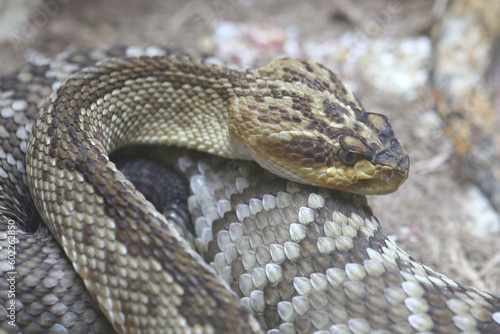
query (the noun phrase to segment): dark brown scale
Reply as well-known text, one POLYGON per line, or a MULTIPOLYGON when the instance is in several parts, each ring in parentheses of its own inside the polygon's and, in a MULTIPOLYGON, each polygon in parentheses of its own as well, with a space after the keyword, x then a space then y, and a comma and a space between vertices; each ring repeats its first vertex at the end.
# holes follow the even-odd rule
POLYGON ((304 76, 299 72, 295 70, 292 70, 288 68, 283 68, 284 72, 289 74, 284 77, 284 82, 300 82, 304 84, 310 88, 317 91, 332 91, 329 83, 325 81, 317 79, 312 79, 308 76, 304 76))
POLYGON ((286 122, 299 123, 299 124, 301 123, 301 119, 297 117, 293 117, 292 115, 283 113, 281 115, 281 119, 280 121, 286 122))
POLYGON ((269 246, 274 243, 275 243, 276 240, 275 235, 275 231, 273 228, 265 227, 267 228, 263 228, 263 233, 262 231, 263 239, 263 245, 268 246, 269 246))
POLYGON ((369 247, 374 249, 382 253, 383 253, 383 248, 386 247, 385 240, 387 236, 386 237, 385 231, 381 230, 382 231, 376 230, 375 230, 373 236, 368 238, 369 242, 369 247), (382 235, 381 231, 382 232, 384 233, 382 235))
POLYGON ((258 103, 266 103, 265 96, 263 95, 256 95, 255 97, 254 95, 255 102, 258 103))
POLYGON ((351 257, 351 261, 354 263, 363 263, 363 261, 369 259, 366 249, 370 246, 366 239, 358 229, 358 236, 353 237, 353 248, 350 252, 351 257))
POLYGON ((302 65, 304 65, 305 68, 308 72, 313 73, 314 73, 314 69, 310 64, 309 62, 305 61, 301 61, 302 65))
POLYGON ((280 297, 278 289, 269 285, 266 285, 263 290, 264 296, 265 301, 267 305, 277 305, 278 302, 280 297))
MULTIPOLYGON (((294 138, 289 142, 283 144, 283 146, 277 147, 279 151, 274 153, 284 157, 292 162, 296 162, 299 158, 304 165, 315 165, 316 161, 320 161, 330 166, 333 164, 333 152, 329 150, 329 146, 323 138, 319 137, 315 140, 310 139, 306 137, 299 138, 294 138)), ((265 149, 274 151, 274 147, 268 147, 265 149)))
POLYGON ((349 106, 354 113, 356 117, 357 120, 358 118, 361 122, 366 123, 366 111, 365 111, 358 106, 360 106, 359 102, 356 103, 352 101, 346 102, 347 101, 343 101, 344 105, 349 106))
MULTIPOLYGON (((290 300, 295 294, 295 290, 293 284, 289 281, 282 281, 278 283, 278 288, 280 295, 280 297, 284 300, 290 300)), ((285 266, 288 265, 293 266, 295 265, 289 262, 290 261, 285 261, 283 265, 285 266)))
MULTIPOLYGON (((231 264, 231 272, 233 279, 238 280, 240 276, 246 272, 243 266, 242 259, 240 258, 236 258, 231 264)), ((239 292, 241 296, 243 295, 240 290, 239 292)), ((221 251, 219 250, 221 249, 217 249, 217 252, 221 251)))
POLYGON ((317 254, 312 258, 313 268, 314 268, 314 272, 319 273, 323 273, 325 272, 325 268, 327 268, 331 267, 331 255, 329 254, 317 254))
POLYGON ((260 122, 272 124, 280 124, 282 120, 280 118, 267 115, 259 115, 257 118, 260 122))
POLYGON ((268 112, 268 111, 274 114, 278 111, 280 115, 279 117, 278 122, 284 121, 285 122, 289 122, 297 124, 301 124, 302 120, 298 115, 292 114, 287 110, 276 106, 270 106, 269 105, 268 110, 269 111, 263 110, 263 112, 268 112))
MULTIPOLYGON (((319 132, 320 133, 325 134, 332 128, 321 118, 312 118, 308 125, 307 125, 306 129, 310 130, 314 130, 319 132)), ((329 136, 327 137, 334 138, 330 136, 329 136)))
POLYGON ((279 244, 281 244, 288 240, 289 238, 289 229, 288 227, 284 225, 281 225, 276 227, 276 239, 279 244))
POLYGON ((343 116, 348 115, 348 111, 343 107, 338 104, 326 99, 324 100, 323 101, 323 110, 324 112, 331 121, 338 124, 344 124, 344 120, 343 116))
POLYGON ((298 275, 298 276, 303 277, 309 277, 314 271, 313 260, 308 258, 302 258, 297 261, 298 275))
POLYGON ((293 97, 292 100, 293 104, 292 105, 292 109, 302 113, 305 117, 310 119, 312 114, 312 104, 313 102, 311 98, 307 97, 303 96, 305 97, 293 97))
POLYGON ((308 85, 309 87, 322 91, 331 91, 331 88, 329 83, 325 81, 316 79, 315 79, 310 83, 308 85))
MULTIPOLYGON (((310 258, 314 258, 318 253, 317 242, 316 243, 317 237, 318 236, 313 236, 315 237, 310 237, 306 238, 300 242, 301 250, 301 256, 310 258)), ((310 228, 309 227, 308 230, 308 234, 310 230, 310 228)))
POLYGON ((266 309, 264 312, 264 320, 268 327, 269 328, 276 328, 279 324, 279 316, 277 308, 271 307, 266 309))

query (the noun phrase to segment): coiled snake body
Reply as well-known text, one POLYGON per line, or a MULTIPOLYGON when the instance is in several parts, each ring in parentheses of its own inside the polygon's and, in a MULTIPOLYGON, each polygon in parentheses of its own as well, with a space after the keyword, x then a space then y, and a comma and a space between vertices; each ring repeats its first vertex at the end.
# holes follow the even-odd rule
MULTIPOLYGON (((24 330, 106 331, 108 325, 92 308, 93 304, 55 246, 44 232, 28 233, 30 221, 36 218, 27 189, 28 181, 37 208, 85 286, 115 330, 122 332, 259 332, 263 330, 286 333, 323 331, 337 333, 401 332, 500 332, 500 299, 455 282, 416 262, 387 238, 362 196, 348 193, 369 194, 392 192, 407 178, 409 159, 395 138, 386 117, 365 112, 354 97, 330 71, 312 62, 281 60, 259 69, 242 71, 225 69, 183 56, 113 59, 84 70, 70 79, 46 100, 27 142, 39 96, 48 96, 48 88, 60 71, 51 71, 50 65, 29 67, 2 80, 2 138, 15 139, 13 144, 2 140, 2 229, 6 231, 1 249, 7 249, 12 222, 17 224, 18 249, 15 299, 7 297, 11 285, 2 286, 2 303, 8 316, 10 300, 17 302, 15 325, 2 324, 2 328, 24 330), (194 243, 202 258, 109 161, 108 153, 127 144, 175 144, 232 159, 250 159, 291 181, 281 179, 248 162, 233 163, 231 168, 220 158, 182 156, 177 165, 191 183, 190 211, 198 236, 194 243), (24 151, 28 154, 25 176, 24 151), (319 185, 339 190, 329 190, 311 185, 319 185)), ((105 54, 97 52, 63 59, 63 71, 69 71, 105 54)), ((131 49, 112 49, 107 55, 116 55, 131 49)), ((13 269, 3 266, 4 277, 13 269)))

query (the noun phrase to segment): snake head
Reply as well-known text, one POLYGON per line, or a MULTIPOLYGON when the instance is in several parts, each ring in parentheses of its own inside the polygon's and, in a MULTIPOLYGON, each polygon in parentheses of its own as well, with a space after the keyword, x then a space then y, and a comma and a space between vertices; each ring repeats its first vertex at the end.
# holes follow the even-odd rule
POLYGON ((366 112, 354 95, 340 82, 334 74, 323 66, 309 61, 282 59, 256 70, 249 70, 245 76, 248 81, 245 85, 249 89, 233 98, 230 108, 231 119, 230 130, 248 148, 253 159, 266 169, 280 176, 300 183, 341 190, 361 194, 385 194, 395 191, 406 180, 409 170, 409 159, 406 152, 395 137, 389 120, 383 115, 366 112))

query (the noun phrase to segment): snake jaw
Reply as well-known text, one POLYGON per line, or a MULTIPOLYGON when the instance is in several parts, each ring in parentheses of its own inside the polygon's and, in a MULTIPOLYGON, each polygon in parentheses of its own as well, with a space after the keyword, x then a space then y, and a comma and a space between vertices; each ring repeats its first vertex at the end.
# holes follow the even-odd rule
POLYGON ((368 194, 379 195, 383 194, 387 194, 391 193, 395 191, 403 184, 406 179, 408 175, 408 170, 403 171, 397 170, 387 166, 383 166, 378 172, 378 183, 376 189, 371 193, 365 193, 368 194))
POLYGON ((406 153, 397 141, 391 141, 392 147, 376 153, 361 139, 353 135, 343 135, 336 143, 323 137, 310 138, 309 132, 297 135, 297 131, 290 132, 284 131, 263 136, 260 128, 261 135, 257 135, 255 128, 252 128, 252 135, 241 136, 241 134, 234 134, 249 148, 246 158, 250 157, 262 167, 272 173, 299 183, 340 190, 364 195, 385 194, 393 192, 404 182, 408 174, 409 162, 406 153), (351 165, 344 163, 338 153, 343 149, 351 154, 359 155, 359 159, 351 165))
POLYGON ((367 195, 381 195, 391 193, 395 191, 404 183, 408 176, 409 172, 409 158, 405 151, 404 154, 400 156, 400 160, 393 157, 395 159, 387 159, 382 162, 376 160, 375 157, 372 161, 362 160, 358 161, 354 166, 358 181, 351 191, 352 192, 367 195), (356 191, 357 186, 362 191, 356 191))

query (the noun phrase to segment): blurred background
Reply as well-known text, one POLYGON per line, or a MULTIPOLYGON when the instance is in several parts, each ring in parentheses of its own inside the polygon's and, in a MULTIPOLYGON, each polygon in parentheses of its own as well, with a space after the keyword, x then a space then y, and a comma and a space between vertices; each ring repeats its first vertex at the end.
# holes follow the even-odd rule
POLYGON ((368 111, 385 114, 390 118, 396 134, 410 154, 411 164, 410 178, 396 193, 385 196, 370 197, 369 202, 385 230, 413 257, 456 280, 500 295, 500 52, 498 36, 500 32, 500 1, 432 0, 374 0, 370 1, 328 0, 307 1, 289 0, 266 1, 260 0, 107 0, 0 0, 0 75, 13 71, 27 61, 39 60, 64 51, 73 51, 113 45, 159 45, 194 53, 211 54, 243 67, 260 66, 277 57, 308 58, 324 64, 338 74, 355 93, 368 111))

